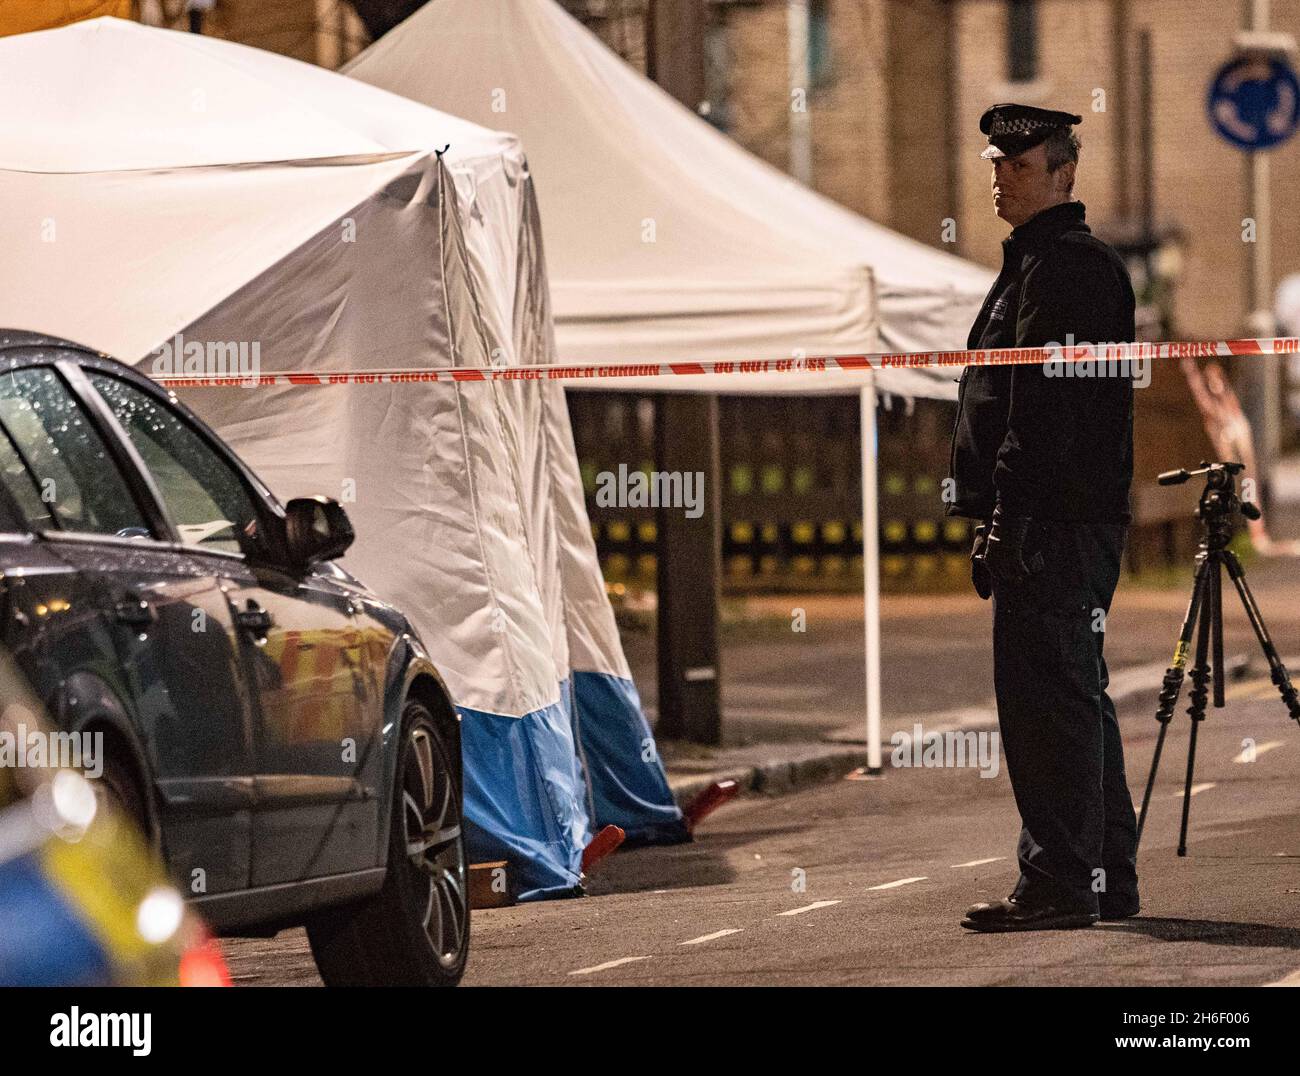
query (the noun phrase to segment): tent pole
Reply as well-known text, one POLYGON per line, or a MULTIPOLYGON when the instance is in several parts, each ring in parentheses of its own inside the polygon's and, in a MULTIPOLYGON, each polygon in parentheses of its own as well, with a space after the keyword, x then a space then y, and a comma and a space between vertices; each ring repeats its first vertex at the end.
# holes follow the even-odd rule
POLYGON ((874 370, 868 370, 860 393, 861 436, 862 520, 865 660, 865 695, 869 774, 881 774, 880 610, 879 595, 878 495, 878 456, 876 414, 877 399, 874 370))

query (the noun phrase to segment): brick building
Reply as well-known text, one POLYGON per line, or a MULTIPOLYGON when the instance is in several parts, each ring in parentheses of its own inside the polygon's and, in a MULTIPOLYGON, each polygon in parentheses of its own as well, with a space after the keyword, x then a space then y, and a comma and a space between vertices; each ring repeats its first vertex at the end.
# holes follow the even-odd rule
POLYGON ((201 29, 204 34, 279 53, 330 68, 336 68, 365 48, 369 39, 357 14, 345 0, 215 0, 188 5, 185 0, 133 0, 132 6, 136 19, 149 25, 185 30, 191 27, 191 7, 201 19, 201 29))

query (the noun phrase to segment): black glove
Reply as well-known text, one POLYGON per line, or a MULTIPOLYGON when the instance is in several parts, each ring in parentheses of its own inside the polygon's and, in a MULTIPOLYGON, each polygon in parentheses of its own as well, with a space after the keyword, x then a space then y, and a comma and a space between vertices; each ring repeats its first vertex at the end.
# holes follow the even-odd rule
POLYGON ((991 580, 984 557, 989 529, 988 523, 981 523, 975 528, 973 545, 971 553, 971 579, 977 593, 983 600, 988 600, 991 594, 991 580))
POLYGON ((1043 559, 1041 551, 1035 551, 1026 558, 1025 544, 1032 522, 1030 517, 1004 514, 999 504, 994 510, 984 551, 983 558, 988 570, 994 578, 1006 582, 1022 581, 1043 568, 1043 559))

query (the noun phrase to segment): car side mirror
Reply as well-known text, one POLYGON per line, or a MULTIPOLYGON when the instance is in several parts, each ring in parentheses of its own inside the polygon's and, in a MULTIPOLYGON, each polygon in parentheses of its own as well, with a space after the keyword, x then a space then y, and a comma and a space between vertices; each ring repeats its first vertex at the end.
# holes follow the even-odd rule
POLYGON ((306 567, 341 556, 353 543, 355 536, 352 526, 342 506, 331 498, 317 496, 291 499, 285 508, 285 548, 291 563, 306 567))

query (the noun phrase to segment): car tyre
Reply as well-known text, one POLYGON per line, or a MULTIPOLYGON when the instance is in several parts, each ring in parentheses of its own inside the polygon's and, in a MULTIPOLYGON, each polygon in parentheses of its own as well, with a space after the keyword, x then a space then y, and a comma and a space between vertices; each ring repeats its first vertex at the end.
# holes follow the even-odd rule
POLYGON ((149 840, 151 835, 144 794, 132 765, 117 754, 106 752, 103 760, 102 771, 97 777, 87 776, 99 807, 106 807, 128 818, 133 822, 144 839, 149 840))
POLYGON ((387 870, 382 890, 363 901, 316 914, 306 925, 312 951, 323 981, 329 986, 454 986, 461 980, 468 956, 470 923, 467 864, 461 815, 461 795, 447 742, 425 705, 413 700, 406 704, 394 786, 387 870))

